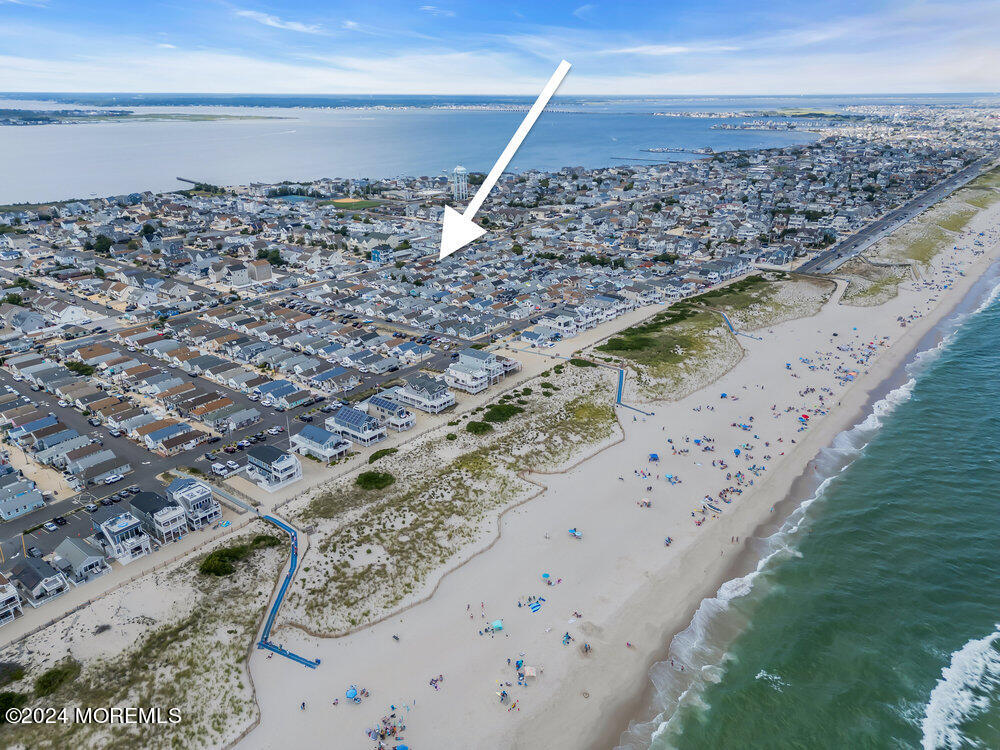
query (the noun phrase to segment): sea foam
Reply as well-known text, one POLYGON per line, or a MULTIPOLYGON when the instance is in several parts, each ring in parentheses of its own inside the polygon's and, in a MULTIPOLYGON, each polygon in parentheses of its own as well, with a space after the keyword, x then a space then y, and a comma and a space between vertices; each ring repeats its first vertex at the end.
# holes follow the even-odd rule
POLYGON ((962 733, 961 726, 964 721, 971 719, 985 711, 996 698, 992 697, 1000 685, 1000 623, 993 632, 982 638, 970 640, 951 655, 950 665, 942 670, 942 676, 932 691, 922 719, 922 747, 926 750, 935 750, 981 746, 962 733))

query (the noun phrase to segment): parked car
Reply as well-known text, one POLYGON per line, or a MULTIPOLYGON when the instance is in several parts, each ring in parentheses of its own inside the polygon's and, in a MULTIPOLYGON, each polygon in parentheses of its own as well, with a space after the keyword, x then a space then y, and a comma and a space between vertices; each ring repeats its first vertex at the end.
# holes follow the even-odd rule
POLYGON ((113 484, 119 481, 123 480, 123 476, 119 474, 112 474, 104 479, 104 483, 108 485, 113 484))
POLYGON ((99 507, 99 506, 93 503, 88 503, 88 504, 84 506, 85 510, 92 513, 97 511, 99 507))
POLYGON ((56 524, 50 521, 45 523, 43 527, 46 531, 53 532, 59 530, 56 524))
POLYGON ((313 416, 308 414, 303 414, 297 418, 304 422, 311 423, 313 420, 313 416))
POLYGON ((216 463, 211 466, 213 474, 219 475, 221 476, 226 474, 227 472, 226 466, 220 463, 216 463))
POLYGON ((206 461, 213 462, 216 457, 216 453, 214 452, 207 452, 203 454, 203 456, 206 461))
POLYGON ((38 558, 42 558, 43 554, 39 548, 33 546, 28 548, 27 553, 29 557, 38 558))
POLYGON ((57 402, 58 406, 62 407, 64 408, 69 406, 68 402, 60 398, 57 402))
POLYGON ((56 516, 51 520, 58 526, 62 526, 67 524, 67 520, 61 516, 56 516))
POLYGON ((223 449, 225 453, 230 454, 234 453, 238 450, 235 446, 229 445, 231 446, 227 446, 223 449))
POLYGON ((234 471, 240 468, 239 464, 236 462, 232 460, 227 460, 226 465, 230 470, 234 470, 234 471))
POLYGON ((138 485, 131 485, 126 491, 131 494, 137 494, 141 491, 138 485))
POLYGON ((207 443, 212 444, 216 443, 221 441, 221 438, 218 436, 211 436, 207 441, 207 443))
POLYGON ((99 426, 101 425, 101 421, 99 418, 95 417, 90 417, 87 422, 93 426, 99 426))

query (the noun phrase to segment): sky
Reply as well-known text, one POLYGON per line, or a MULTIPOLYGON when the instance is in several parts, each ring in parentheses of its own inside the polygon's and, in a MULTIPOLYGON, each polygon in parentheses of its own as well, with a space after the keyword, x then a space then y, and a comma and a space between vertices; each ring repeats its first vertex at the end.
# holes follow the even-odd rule
POLYGON ((592 2, 472 0, 355 0, 351 2, 299 0, 0 0, 0 91, 357 94, 536 94, 563 57, 575 66, 560 91, 574 95, 691 95, 1000 92, 1000 3, 996 0, 907 1, 669 0, 592 2))

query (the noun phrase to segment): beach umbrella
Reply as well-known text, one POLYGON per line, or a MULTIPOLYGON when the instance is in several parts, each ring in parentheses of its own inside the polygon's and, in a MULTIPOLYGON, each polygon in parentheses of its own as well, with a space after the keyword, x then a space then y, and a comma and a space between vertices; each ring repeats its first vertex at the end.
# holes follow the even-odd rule
POLYGON ((547 573, 543 573, 541 576, 543 580, 546 580, 550 578, 550 574, 547 573))
POLYGON ((492 628, 495 630, 502 630, 503 628, 503 624, 501 620, 495 620, 492 624, 492 628))
POLYGON ((346 697, 350 699, 356 698, 358 694, 356 689, 353 686, 346 691, 346 697))
POLYGON ((742 452, 738 449, 734 449, 734 453, 737 458, 740 454, 742 452))

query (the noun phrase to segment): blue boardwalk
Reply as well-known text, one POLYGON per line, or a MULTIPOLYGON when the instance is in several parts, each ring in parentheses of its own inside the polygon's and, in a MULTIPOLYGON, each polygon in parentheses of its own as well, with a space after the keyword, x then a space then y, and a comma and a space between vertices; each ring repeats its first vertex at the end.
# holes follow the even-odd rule
POLYGON ((269 613, 259 641, 257 645, 258 649, 265 649, 290 659, 310 668, 315 669, 320 663, 319 659, 311 660, 289 651, 271 642, 270 635, 273 624, 295 572, 297 567, 297 534, 294 529, 273 516, 262 516, 264 520, 282 529, 290 536, 291 544, 291 554, 288 572, 283 580, 274 603, 269 613))

